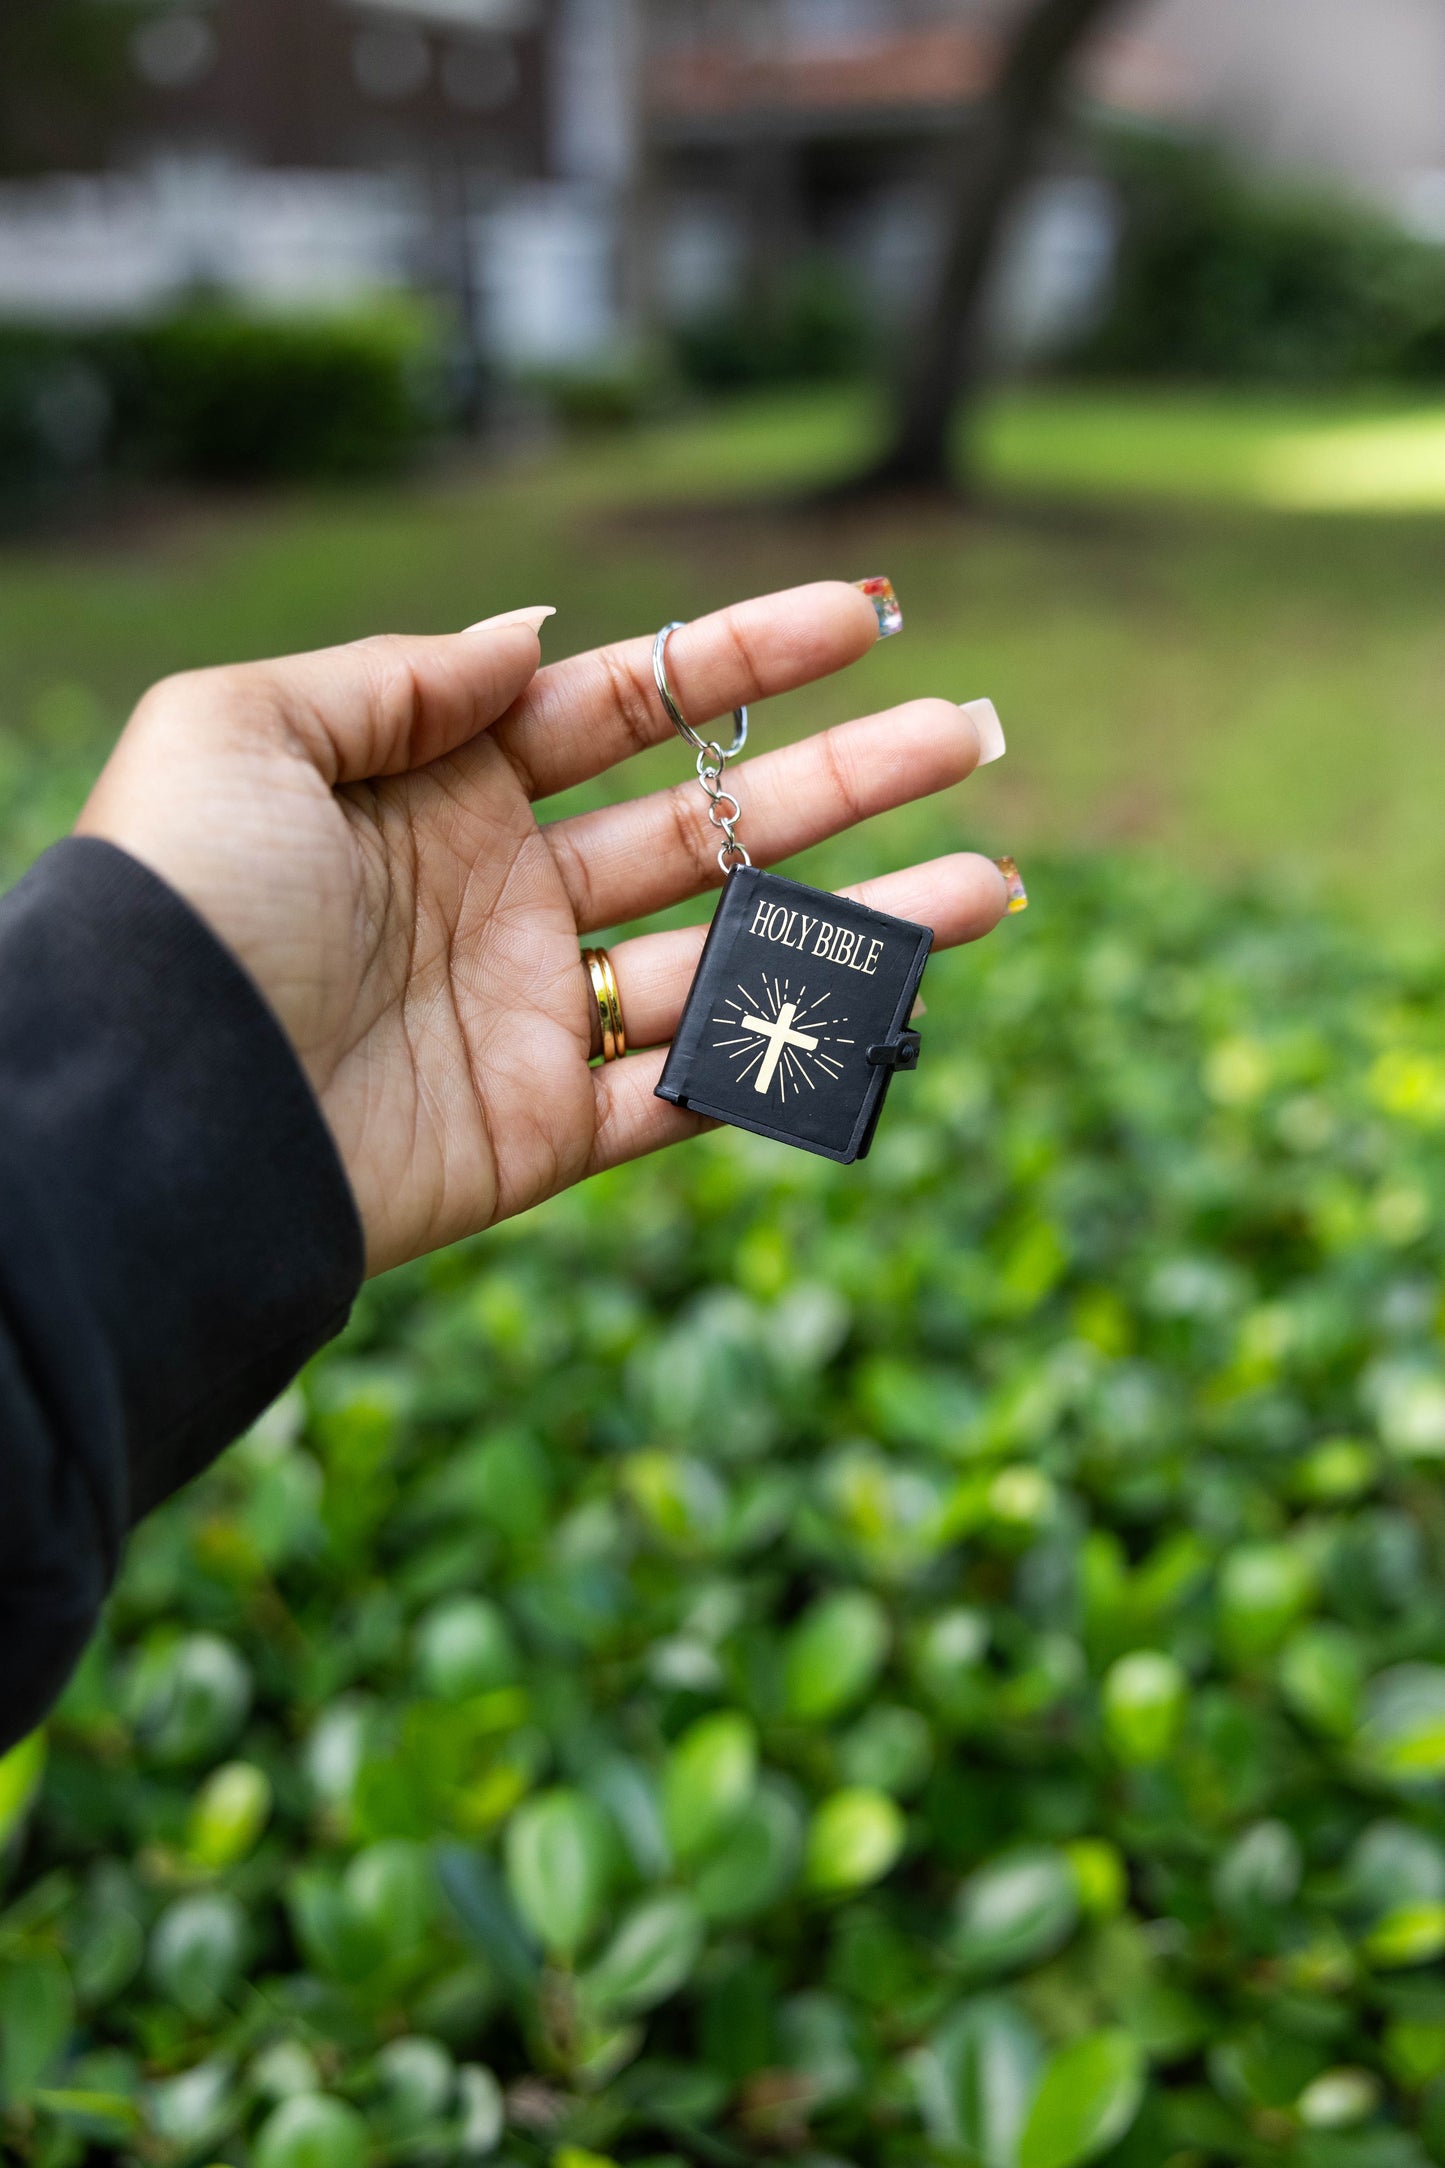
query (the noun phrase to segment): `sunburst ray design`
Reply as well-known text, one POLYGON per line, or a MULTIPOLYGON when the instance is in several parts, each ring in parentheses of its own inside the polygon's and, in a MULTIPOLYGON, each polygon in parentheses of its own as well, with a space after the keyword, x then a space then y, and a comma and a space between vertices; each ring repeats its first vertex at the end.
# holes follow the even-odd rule
POLYGON ((762 973, 759 978, 765 996, 761 1002, 739 981, 736 998, 722 996, 718 1005, 723 1012, 711 1020, 725 1034, 712 1042, 713 1051, 723 1052, 733 1065, 737 1082, 751 1082, 755 1092, 787 1102, 790 1083, 795 1097, 818 1088, 819 1078, 832 1082, 844 1074, 845 1059, 828 1048, 852 1048, 857 1042, 835 1027, 848 1025, 849 1017, 837 1014, 831 990, 810 991, 807 981, 794 994, 789 980, 762 973))

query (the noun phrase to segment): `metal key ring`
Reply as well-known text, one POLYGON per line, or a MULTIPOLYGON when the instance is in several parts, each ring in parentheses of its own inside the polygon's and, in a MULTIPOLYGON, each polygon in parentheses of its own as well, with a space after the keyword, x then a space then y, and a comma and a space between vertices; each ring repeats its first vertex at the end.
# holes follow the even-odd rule
MULTIPOLYGON (((690 725, 682 714, 668 677, 666 663, 667 643, 674 632, 685 627, 686 621, 674 621, 658 631, 653 648, 653 673, 659 695, 675 727, 687 743, 699 754, 714 749, 711 741, 704 738, 690 725)), ((735 732, 734 743, 724 754, 724 762, 734 760, 743 750, 748 738, 749 712, 746 705, 733 709, 735 732)))

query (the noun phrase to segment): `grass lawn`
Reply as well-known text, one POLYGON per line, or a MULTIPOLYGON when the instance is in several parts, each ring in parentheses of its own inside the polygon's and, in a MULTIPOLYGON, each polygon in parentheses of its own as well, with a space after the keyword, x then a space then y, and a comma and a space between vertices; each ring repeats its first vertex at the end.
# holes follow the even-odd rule
MULTIPOLYGON (((868 440, 865 402, 834 392, 773 398, 481 473, 468 463, 405 489, 182 505, 137 516, 101 535, 10 546, 0 556, 0 846, 10 872, 65 826, 97 758, 146 682, 175 668, 348 637, 377 627, 450 628, 514 603, 554 601, 562 613, 547 635, 553 653, 698 612, 735 595, 825 574, 891 573, 905 603, 909 631, 838 682, 779 703, 758 717, 759 745, 920 692, 996 698, 1010 735, 1010 758, 950 802, 885 824, 873 843, 833 849, 811 870, 841 877, 964 839, 1023 857, 1047 847, 1156 851, 1223 876, 1252 869, 1340 894, 1407 925, 1445 918, 1445 411, 1376 402, 1076 390, 1011 394, 996 405, 983 433, 988 502, 977 514, 778 511, 768 497, 836 471, 868 440)), ((676 747, 642 763, 644 781, 683 773, 676 747)))

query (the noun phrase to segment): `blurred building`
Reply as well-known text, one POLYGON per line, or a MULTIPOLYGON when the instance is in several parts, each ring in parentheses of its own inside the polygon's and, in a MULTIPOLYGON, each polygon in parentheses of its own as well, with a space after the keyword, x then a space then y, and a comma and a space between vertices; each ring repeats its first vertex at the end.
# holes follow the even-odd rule
MULTIPOLYGON (((695 314, 764 290, 813 251, 846 263, 882 312, 907 308, 939 232, 936 149, 990 82, 1011 0, 64 0, 111 26, 109 71, 101 97, 28 96, 15 67, 0 73, 0 212, 0 312, 57 315, 134 314, 198 283, 276 302, 340 300, 377 286, 428 285, 454 294, 480 345, 510 364, 585 364, 620 350, 649 318, 695 314)), ((1090 60, 1089 95, 1116 115, 1213 128, 1252 155, 1329 172, 1428 223, 1445 196, 1445 13, 1434 0, 1146 0, 1090 60)), ((1038 345, 1088 311, 1108 270, 1111 204, 1084 170, 1049 174, 1019 218, 1002 279, 1001 319, 1015 342, 1038 345)))
POLYGON ((207 286, 278 302, 322 302, 389 285, 441 284, 475 306, 474 223, 546 171, 548 11, 533 0, 88 0, 97 15, 119 20, 122 32, 90 55, 104 88, 83 102, 42 79, 39 97, 0 73, 0 169, 41 165, 42 174, 0 187, 0 308, 92 317, 153 308, 181 288, 207 286))

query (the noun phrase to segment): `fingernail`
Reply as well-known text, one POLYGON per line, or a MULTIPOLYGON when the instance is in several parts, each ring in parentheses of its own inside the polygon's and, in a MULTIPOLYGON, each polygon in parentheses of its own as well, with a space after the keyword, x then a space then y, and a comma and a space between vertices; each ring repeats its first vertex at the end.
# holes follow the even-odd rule
POLYGON ((962 711, 974 725, 980 743, 980 766, 989 764, 1003 757, 1007 749, 1005 735, 996 709, 992 701, 984 698, 962 703, 962 711))
POLYGON ((916 1023, 926 1017, 928 1013, 926 1004, 921 995, 915 1001, 909 1019, 910 1024, 916 1023))
POLYGON ((515 610, 482 620, 466 629, 467 634, 496 629, 515 624, 525 624, 535 632, 539 632, 543 624, 557 613, 554 606, 532 606, 515 610))
POLYGON ((877 577, 858 581, 854 583, 873 605, 878 620, 880 640, 902 632, 904 624, 903 614, 891 580, 886 577, 877 577))
POLYGON ((1029 901, 1026 887, 1015 859, 1011 856, 1003 856, 993 861, 1003 877, 1007 893, 1007 911, 1009 915, 1015 915, 1028 909, 1029 901))

